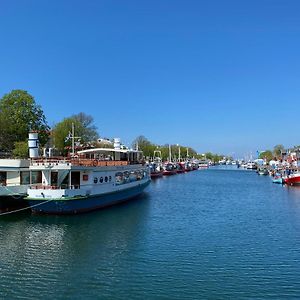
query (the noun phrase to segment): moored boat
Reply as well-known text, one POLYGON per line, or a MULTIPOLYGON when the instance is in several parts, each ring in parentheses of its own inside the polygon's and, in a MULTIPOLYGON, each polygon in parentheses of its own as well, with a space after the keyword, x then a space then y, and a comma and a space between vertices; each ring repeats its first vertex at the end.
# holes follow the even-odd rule
POLYGON ((273 180, 272 181, 273 183, 282 184, 284 183, 284 179, 280 176, 275 176, 273 180))
POLYGON ((259 168, 257 172, 259 175, 263 175, 264 176, 269 175, 269 173, 268 169, 264 168, 259 168))
POLYGON ((17 159, 0 159, 0 212, 5 212, 14 210, 24 208, 28 206, 28 202, 24 200, 30 181, 29 164, 29 160, 17 159))
POLYGON ((161 151, 159 150, 155 150, 154 153, 153 157, 153 161, 149 164, 151 178, 153 179, 162 177, 163 175, 163 171, 162 158, 161 151))
POLYGON ((140 163, 142 156, 141 151, 129 150, 123 150, 118 147, 114 149, 100 148, 78 151, 76 156, 68 158, 33 158, 29 170, 41 173, 41 181, 37 184, 32 184, 28 190, 28 195, 27 199, 31 208, 34 213, 45 214, 74 214, 91 211, 123 202, 128 200, 142 193, 151 181, 150 176, 149 168, 140 163))
POLYGON ((177 170, 176 168, 177 173, 185 173, 185 163, 181 162, 180 162, 176 164, 177 170))
POLYGON ((170 162, 166 162, 163 167, 163 175, 167 176, 172 175, 173 175, 177 174, 177 170, 176 165, 170 162))
POLYGON ((151 178, 158 178, 163 176, 163 169, 161 164, 160 163, 152 162, 149 165, 150 170, 150 174, 151 178))
POLYGON ((257 166, 255 162, 251 162, 251 161, 247 163, 247 168, 246 166, 247 169, 256 170, 257 168, 257 166))
POLYGON ((208 169, 209 167, 209 162, 205 160, 200 160, 198 164, 198 169, 208 169))
POLYGON ((298 173, 291 174, 285 177, 284 182, 285 184, 290 185, 300 185, 300 172, 296 172, 298 173))

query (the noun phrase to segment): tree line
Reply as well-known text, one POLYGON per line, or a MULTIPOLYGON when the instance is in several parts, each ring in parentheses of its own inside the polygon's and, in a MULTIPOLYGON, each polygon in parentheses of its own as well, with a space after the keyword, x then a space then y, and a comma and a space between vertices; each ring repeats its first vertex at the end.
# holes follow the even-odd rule
POLYGON ((214 154, 210 152, 205 153, 201 154, 197 153, 194 149, 188 146, 184 145, 175 144, 169 145, 169 144, 161 145, 156 144, 148 140, 144 135, 139 136, 133 141, 132 146, 134 148, 138 147, 138 149, 143 151, 144 156, 148 158, 153 158, 154 154, 154 151, 160 151, 162 159, 165 160, 169 159, 169 146, 171 147, 171 155, 172 160, 179 160, 179 156, 182 159, 189 158, 194 158, 206 160, 210 160, 214 162, 218 162, 219 160, 223 159, 223 155, 214 154))
MULTIPOLYGON (((281 160, 286 153, 287 151, 285 147, 281 144, 277 144, 279 145, 274 146, 273 150, 269 150, 261 151, 259 154, 259 158, 264 159, 268 162, 271 160, 281 160)), ((290 152, 297 151, 300 147, 300 146, 295 146, 288 150, 292 151, 290 152)))
MULTIPOLYGON (((95 126, 93 117, 82 112, 65 118, 50 128, 45 115, 41 106, 37 104, 33 96, 24 90, 13 90, 9 93, 4 95, 0 100, 0 152, 1 156, 13 156, 17 158, 28 158, 28 133, 34 131, 39 132, 39 142, 42 147, 55 147, 58 155, 66 155, 71 147, 71 139, 68 139, 73 123, 76 130, 75 134, 78 138, 76 141, 78 146, 95 147, 113 147, 113 143, 104 143, 98 142, 99 135, 97 127, 95 126)), ((132 145, 135 150, 137 145, 140 151, 141 149, 146 157, 153 157, 154 151, 157 150, 161 151, 162 159, 166 160, 169 156, 169 145, 158 145, 150 141, 143 136, 139 136, 134 140, 132 145)), ((205 158, 216 162, 223 158, 223 155, 211 154, 213 153, 198 154, 193 148, 183 145, 171 145, 172 159, 179 157, 179 149, 180 147, 182 159, 188 156, 201 159, 205 158)))
POLYGON ((39 142, 42 147, 55 147, 60 155, 65 155, 71 146, 71 139, 67 139, 71 131, 72 123, 76 129, 76 136, 81 138, 77 140, 82 144, 86 144, 92 141, 96 142, 99 135, 92 116, 87 115, 82 112, 65 118, 60 122, 56 124, 51 129, 41 106, 36 103, 34 97, 24 90, 13 90, 9 93, 4 95, 0 100, 0 150, 1 156, 12 156, 18 158, 28 158, 28 133, 35 131, 39 133, 39 142))

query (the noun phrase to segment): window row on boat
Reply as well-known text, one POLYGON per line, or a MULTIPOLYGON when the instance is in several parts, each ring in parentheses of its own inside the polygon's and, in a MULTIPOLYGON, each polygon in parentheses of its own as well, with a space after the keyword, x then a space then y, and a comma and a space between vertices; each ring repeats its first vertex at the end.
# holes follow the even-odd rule
POLYGON ((137 171, 133 171, 117 172, 115 175, 115 179, 116 185, 119 185, 128 183, 140 180, 144 179, 143 178, 148 176, 148 174, 146 170, 135 170, 137 171))
POLYGON ((100 176, 102 177, 97 178, 99 177, 94 177, 94 182, 95 184, 100 183, 100 184, 105 183, 111 182, 112 181, 112 177, 110 176, 100 176))

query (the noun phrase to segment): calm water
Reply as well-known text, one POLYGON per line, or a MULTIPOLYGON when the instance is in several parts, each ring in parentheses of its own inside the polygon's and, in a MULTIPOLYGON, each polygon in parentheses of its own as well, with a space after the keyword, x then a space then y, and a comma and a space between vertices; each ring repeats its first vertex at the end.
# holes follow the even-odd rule
POLYGON ((269 177, 261 177, 250 171, 210 169, 160 179, 153 182, 143 197, 129 203, 85 215, 65 217, 20 215, 0 218, 0 299, 7 299, 157 299, 230 299, 253 298, 257 299, 290 298, 300 298, 300 189, 283 187, 272 183, 269 177))

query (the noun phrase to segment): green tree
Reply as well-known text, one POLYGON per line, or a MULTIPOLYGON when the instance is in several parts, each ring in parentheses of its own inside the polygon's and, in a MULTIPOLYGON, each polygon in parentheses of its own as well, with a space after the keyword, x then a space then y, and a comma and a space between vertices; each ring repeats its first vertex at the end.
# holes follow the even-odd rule
POLYGON ((268 162, 273 159, 273 152, 271 150, 267 150, 265 151, 260 153, 259 158, 264 159, 268 160, 266 161, 268 162))
POLYGON ((23 141, 21 142, 15 142, 13 153, 13 156, 16 158, 28 158, 29 154, 28 143, 27 141, 23 141))
POLYGON ((71 132, 72 128, 72 124, 74 124, 75 133, 75 137, 80 138, 75 140, 78 141, 79 139, 81 144, 85 144, 94 142, 98 137, 98 133, 96 132, 96 128, 93 124, 93 118, 90 116, 83 114, 85 113, 81 113, 64 119, 60 122, 56 124, 52 132, 52 136, 55 147, 63 154, 67 154, 66 147, 70 147, 72 143, 71 139, 67 139, 67 138, 71 132))
POLYGON ((81 135, 83 139, 90 142, 93 141, 97 140, 99 137, 99 135, 97 131, 97 127, 94 124, 94 118, 90 115, 88 115, 82 112, 78 113, 78 114, 71 116, 71 118, 79 122, 82 126, 81 130, 81 135))
POLYGON ((154 152, 155 149, 156 151, 157 146, 149 141, 145 136, 141 135, 140 134, 132 143, 132 148, 135 149, 138 147, 139 150, 143 151, 143 153, 145 157, 152 157, 154 152))
POLYGON ((273 152, 274 156, 279 157, 281 157, 282 153, 282 151, 283 153, 285 149, 283 145, 279 144, 280 145, 276 145, 273 150, 273 152))
POLYGON ((37 105, 33 97, 27 91, 21 90, 12 90, 11 92, 3 96, 0 102, 0 121, 1 129, 0 136, 1 148, 6 151, 12 151, 16 142, 23 142, 27 140, 29 131, 39 131, 39 140, 42 146, 47 142, 49 134, 49 127, 46 121, 46 118, 40 105, 37 105))
POLYGON ((6 122, 4 114, 3 115, 0 111, 0 129, 1 127, 0 134, 0 151, 5 151, 12 150, 13 146, 9 146, 13 144, 13 140, 9 133, 6 126, 7 126, 7 122, 6 122))

